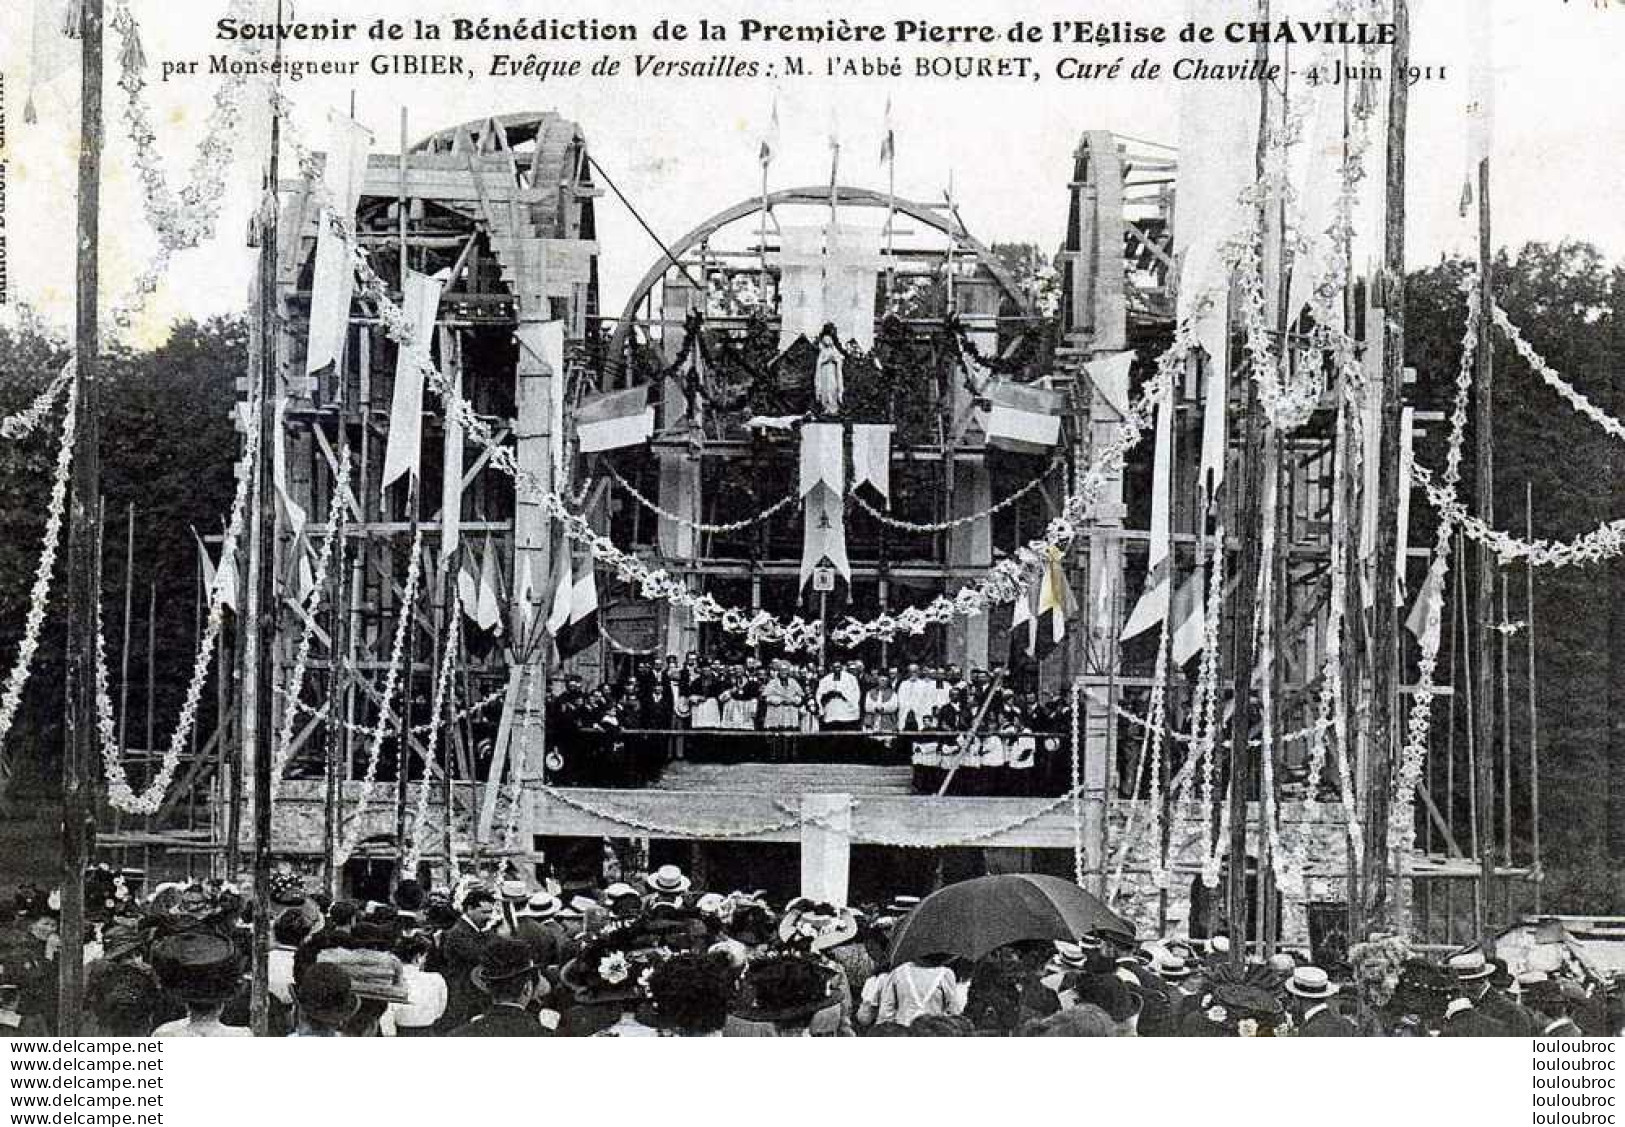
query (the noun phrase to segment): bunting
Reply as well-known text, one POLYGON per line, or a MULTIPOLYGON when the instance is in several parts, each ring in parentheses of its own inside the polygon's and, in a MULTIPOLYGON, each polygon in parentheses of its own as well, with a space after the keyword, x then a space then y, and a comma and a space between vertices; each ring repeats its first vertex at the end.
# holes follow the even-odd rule
MULTIPOLYGON (((309 322, 306 368, 307 375, 340 362, 346 340, 355 276, 349 241, 333 232, 331 211, 324 208, 319 216, 309 322)), ((353 223, 365 177, 372 135, 355 121, 335 113, 329 113, 332 136, 323 173, 323 184, 346 227, 353 223)))
POLYGON ((411 327, 413 344, 398 346, 389 425, 380 484, 380 495, 387 494, 389 487, 404 474, 416 481, 419 469, 422 427, 424 365, 428 362, 444 280, 407 269, 403 286, 402 314, 411 327))

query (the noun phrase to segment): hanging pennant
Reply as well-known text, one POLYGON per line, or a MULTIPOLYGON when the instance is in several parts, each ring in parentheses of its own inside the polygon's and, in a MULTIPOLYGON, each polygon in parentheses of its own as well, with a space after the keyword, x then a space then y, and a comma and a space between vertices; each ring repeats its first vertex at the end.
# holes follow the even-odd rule
POLYGON ((340 362, 347 334, 355 277, 350 241, 333 232, 333 208, 347 226, 353 223, 366 173, 367 155, 372 143, 372 134, 354 121, 339 114, 330 114, 332 137, 322 178, 331 204, 320 212, 312 289, 306 367, 308 375, 340 362))
POLYGON ((424 365, 429 363, 429 355, 443 284, 442 280, 409 270, 405 277, 402 312, 412 329, 413 344, 398 346, 390 419, 379 492, 385 495, 392 483, 404 475, 417 476, 421 444, 424 365))
POLYGON ((893 428, 891 424, 854 423, 852 430, 853 489, 867 485, 889 502, 889 478, 891 443, 893 428))
POLYGON ((799 495, 806 497, 816 486, 823 485, 838 497, 844 494, 844 473, 843 428, 837 423, 809 423, 801 429, 799 495))
POLYGON ((807 494, 804 510, 804 545, 800 573, 800 586, 804 588, 816 569, 827 560, 850 585, 852 579, 845 538, 843 498, 839 492, 821 484, 807 494))

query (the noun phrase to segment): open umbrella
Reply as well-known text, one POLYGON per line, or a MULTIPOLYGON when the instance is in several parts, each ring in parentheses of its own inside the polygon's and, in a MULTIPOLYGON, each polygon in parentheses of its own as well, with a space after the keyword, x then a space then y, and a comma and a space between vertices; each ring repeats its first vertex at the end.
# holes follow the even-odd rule
POLYGON ((1134 928, 1104 906, 1096 897, 1064 879, 1034 874, 1005 874, 977 878, 953 884, 925 898, 898 928, 889 954, 893 966, 925 956, 962 957, 978 961, 997 948, 1017 942, 1040 940, 1072 940, 1093 929, 1110 927, 1133 933, 1134 928))

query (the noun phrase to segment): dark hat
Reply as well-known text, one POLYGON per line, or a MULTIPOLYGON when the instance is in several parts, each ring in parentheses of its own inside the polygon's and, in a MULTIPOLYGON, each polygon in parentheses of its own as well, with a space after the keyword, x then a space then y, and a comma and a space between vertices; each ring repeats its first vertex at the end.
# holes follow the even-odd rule
POLYGON ((225 1000, 237 989, 239 977, 239 962, 236 947, 228 940, 205 931, 193 930, 170 936, 158 943, 153 952, 153 967, 162 985, 189 1003, 206 1004, 225 1000))
POLYGON ((533 960, 529 946, 522 941, 504 936, 499 936, 492 939, 485 947, 479 965, 472 970, 470 977, 474 985, 480 989, 489 992, 494 984, 508 982, 527 976, 536 976, 540 969, 533 960))
POLYGON ((102 937, 103 958, 114 961, 138 952, 144 948, 147 938, 133 921, 115 920, 110 922, 103 928, 102 937))
POLYGON ((834 1002, 831 992, 836 972, 825 964, 800 956, 786 955, 772 957, 749 964, 742 981, 740 998, 734 1012, 746 1020, 781 1023, 805 1020, 834 1002))
POLYGON ((360 1004, 348 973, 334 963, 317 962, 306 969, 292 990, 301 1012, 307 1019, 325 1026, 339 1026, 354 1015, 360 1004))
POLYGON ((1111 944, 1131 950, 1136 948, 1137 942, 1135 935, 1131 932, 1123 929, 1109 926, 1095 928, 1090 934, 1102 942, 1111 944))
POLYGON ((1143 1000, 1142 994, 1129 986, 1115 974, 1067 975, 1063 983, 1064 988, 1072 990, 1080 1004, 1093 1004, 1107 1013, 1114 1022, 1123 1022, 1141 1011, 1143 1000))

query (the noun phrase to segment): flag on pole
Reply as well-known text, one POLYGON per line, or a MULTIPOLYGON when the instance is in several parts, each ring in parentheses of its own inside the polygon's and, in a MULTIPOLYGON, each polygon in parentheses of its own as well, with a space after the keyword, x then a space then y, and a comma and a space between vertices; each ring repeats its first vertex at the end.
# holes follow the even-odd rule
POLYGON ((1052 545, 1048 549, 1039 593, 1033 630, 1034 636, 1033 657, 1040 662, 1062 644, 1066 632, 1066 620, 1076 612, 1076 602, 1065 575, 1062 550, 1052 545))
POLYGON ((1204 648, 1206 636, 1206 622, 1202 573, 1196 570, 1173 594, 1173 610, 1172 656, 1175 665, 1182 665, 1204 648))
POLYGON ((1029 586, 1022 588, 1014 602, 1009 637, 1009 664, 1016 665, 1018 655, 1030 656, 1035 652, 1037 623, 1033 610, 1033 589, 1029 586))
POLYGON ((588 648, 598 640, 598 601, 596 587, 596 569, 590 558, 572 584, 567 625, 554 636, 561 662, 566 661, 588 648))
POLYGON ((1146 586, 1121 634, 1123 641, 1134 637, 1159 624, 1168 616, 1172 589, 1171 526, 1170 518, 1173 446, 1172 423, 1173 403, 1171 387, 1159 403, 1157 409, 1152 492, 1152 510, 1146 586))
POLYGON ((780 126, 777 100, 775 96, 772 106, 769 124, 760 141, 758 159, 764 171, 770 166, 776 155, 779 145, 780 126))
POLYGON ((202 570, 202 576, 206 597, 212 599, 218 586, 220 604, 236 613, 238 609, 237 580, 235 553, 224 549, 219 569, 215 566, 205 545, 194 529, 194 537, 197 543, 202 570))
POLYGON ((412 330, 412 343, 398 346, 389 426, 379 493, 386 494, 390 486, 403 475, 417 476, 421 442, 423 399, 423 368, 428 364, 443 283, 442 279, 407 269, 403 285, 402 313, 412 330))
POLYGON ((989 384, 987 395, 991 405, 986 417, 985 426, 987 445, 1022 453, 1043 453, 1055 447, 1059 441, 1061 414, 1065 403, 1063 393, 1014 383, 1007 380, 994 380, 989 384))
MULTIPOLYGON (((443 560, 448 560, 457 549, 460 540, 464 466, 464 434, 461 420, 448 404, 445 414, 442 477, 441 545, 443 560)), ((462 381, 460 365, 450 365, 452 369, 448 382, 454 403, 462 397, 462 381)))
POLYGON ((649 402, 648 384, 639 387, 596 395, 583 399, 575 413, 580 452, 584 454, 601 452, 637 445, 649 441, 654 431, 654 408, 649 402))
POLYGON ((1406 620, 1406 628, 1415 636, 1425 652, 1436 654, 1439 648, 1442 614, 1443 586, 1443 567, 1430 564, 1429 570, 1421 590, 1406 620))
POLYGON ((458 570, 457 587, 462 613, 478 624, 479 582, 476 572, 478 566, 472 557, 472 548, 463 558, 458 570))
POLYGON ((564 632, 569 622, 574 582, 572 554, 567 538, 558 548, 555 555, 553 594, 546 626, 547 633, 556 639, 564 632))
POLYGON ((885 106, 883 124, 883 134, 880 150, 879 163, 885 166, 895 161, 895 137, 891 115, 891 100, 888 96, 885 106))

